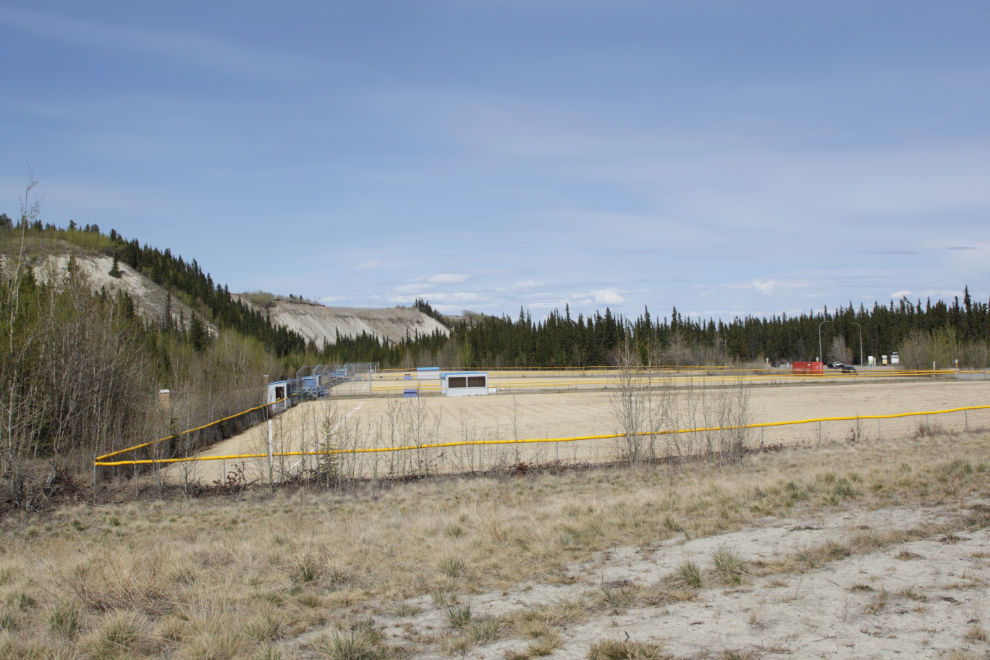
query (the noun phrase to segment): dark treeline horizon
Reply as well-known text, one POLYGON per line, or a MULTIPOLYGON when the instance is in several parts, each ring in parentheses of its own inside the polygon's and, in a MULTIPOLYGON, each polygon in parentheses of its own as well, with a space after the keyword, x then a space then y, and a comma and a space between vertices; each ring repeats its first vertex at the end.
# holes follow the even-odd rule
POLYGON ((642 364, 727 364, 771 360, 784 361, 843 358, 835 354, 837 345, 848 348, 844 359, 860 365, 860 339, 863 359, 896 353, 913 332, 918 336, 946 335, 959 344, 986 344, 990 338, 990 304, 972 300, 966 285, 962 300, 911 301, 905 297, 895 302, 843 306, 789 316, 785 313, 768 317, 747 316, 729 321, 685 318, 674 307, 670 315, 656 319, 647 308, 635 319, 612 314, 611 310, 573 317, 567 306, 562 314, 558 309, 536 322, 522 307, 518 318, 477 314, 456 322, 434 310, 425 299, 416 300, 415 307, 444 323, 450 330, 449 337, 438 331, 428 336, 413 336, 392 345, 374 336, 338 337, 336 344, 324 346, 321 355, 329 362, 368 361, 379 362, 382 368, 425 366, 485 368, 528 367, 577 367, 615 364, 618 347, 628 341, 642 364), (821 355, 819 349, 819 325, 821 329, 821 355))

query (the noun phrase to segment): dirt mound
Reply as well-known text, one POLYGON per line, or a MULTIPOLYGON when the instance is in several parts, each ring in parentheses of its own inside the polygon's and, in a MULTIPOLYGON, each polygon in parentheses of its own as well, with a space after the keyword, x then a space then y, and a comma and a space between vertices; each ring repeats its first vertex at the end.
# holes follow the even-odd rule
POLYGON ((446 334, 448 330, 434 319, 413 308, 372 309, 329 307, 313 304, 278 300, 268 309, 273 323, 280 324, 314 342, 319 347, 325 342, 334 345, 338 332, 341 337, 358 337, 362 332, 397 343, 407 336, 412 338, 419 334, 432 334, 436 329, 446 334))

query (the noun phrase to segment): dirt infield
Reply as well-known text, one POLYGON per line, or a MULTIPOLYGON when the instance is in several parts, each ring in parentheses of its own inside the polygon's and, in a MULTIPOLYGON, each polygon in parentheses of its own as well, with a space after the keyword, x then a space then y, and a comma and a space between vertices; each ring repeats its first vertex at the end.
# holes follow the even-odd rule
MULTIPOLYGON (((333 448, 385 448, 465 441, 548 439, 610 434, 619 432, 610 408, 610 395, 602 391, 456 398, 432 397, 409 399, 381 398, 328 400, 304 403, 274 419, 270 429, 273 452, 325 449, 324 439, 331 430, 333 448)), ((833 416, 882 415, 990 404, 990 381, 947 381, 832 384, 748 388, 748 423, 780 422, 833 416)), ((556 462, 606 462, 617 458, 621 449, 618 439, 454 447, 431 450, 348 455, 343 467, 357 474, 383 474, 490 469, 496 466, 556 462)), ((872 442, 887 437, 951 431, 990 426, 990 410, 934 416, 876 420, 826 422, 748 430, 748 447, 846 442, 872 442)), ((201 456, 267 455, 244 463, 250 478, 268 477, 269 427, 263 425, 211 447, 201 456)), ((236 460, 183 464, 184 476, 209 483, 220 477, 236 460)), ((314 458, 290 457, 276 461, 275 474, 312 466, 314 458)), ((658 454, 671 453, 674 436, 662 436, 655 447, 658 454)), ((168 470, 175 479, 178 465, 168 470)), ((679 401, 687 395, 681 391, 675 398, 679 401)))

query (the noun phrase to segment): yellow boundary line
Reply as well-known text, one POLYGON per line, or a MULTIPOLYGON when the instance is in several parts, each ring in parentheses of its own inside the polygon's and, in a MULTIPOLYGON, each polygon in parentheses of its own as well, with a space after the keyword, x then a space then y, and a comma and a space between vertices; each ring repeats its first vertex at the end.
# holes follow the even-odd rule
POLYGON ((95 458, 96 464, 99 465, 99 461, 115 456, 179 437, 193 432, 198 431, 245 414, 283 402, 284 398, 274 402, 248 409, 227 417, 219 419, 204 425, 152 441, 106 454, 95 458))
MULTIPOLYGON (((565 442, 619 438, 627 436, 621 433, 564 438, 509 440, 489 440, 463 441, 383 448, 339 449, 320 451, 280 452, 269 454, 246 454, 223 456, 201 456, 155 460, 151 459, 126 461, 102 462, 99 458, 94 464, 98 466, 140 465, 235 459, 346 454, 394 452, 424 449, 463 446, 565 442)), ((973 410, 990 409, 990 405, 983 405, 932 411, 911 412, 885 415, 869 415, 829 417, 779 422, 771 422, 721 427, 709 427, 636 433, 639 436, 655 436, 737 429, 759 428, 805 424, 817 422, 887 419, 926 415, 934 415, 973 410)))
MULTIPOLYGON (((487 368, 453 368, 440 370, 442 372, 469 371, 483 371, 492 374, 519 374, 525 377, 544 373, 550 375, 585 374, 598 375, 608 375, 620 371, 620 367, 608 366, 568 368, 564 367, 556 368, 548 367, 527 369, 523 368, 501 369, 487 368)), ((650 366, 632 366, 627 369, 639 372, 662 371, 666 372, 687 373, 699 371, 760 372, 772 373, 776 372, 791 373, 785 368, 703 365, 687 365, 683 366, 665 365, 650 366)), ((918 374, 933 374, 931 369, 909 370, 900 368, 896 365, 855 365, 856 370, 865 370, 880 369, 882 374, 891 372, 901 374, 913 373, 918 374)), ((379 379, 383 379, 417 373, 416 368, 410 369, 390 369, 377 372, 379 379)), ((985 370, 937 369, 934 373, 985 373, 985 370)), ((821 373, 828 374, 833 370, 825 369, 821 373)), ((861 375, 866 372, 858 371, 861 375)))

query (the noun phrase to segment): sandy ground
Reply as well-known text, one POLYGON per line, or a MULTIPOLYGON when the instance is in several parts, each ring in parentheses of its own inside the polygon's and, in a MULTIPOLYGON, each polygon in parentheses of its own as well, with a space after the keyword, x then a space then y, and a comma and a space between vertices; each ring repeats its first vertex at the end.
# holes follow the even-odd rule
MULTIPOLYGON (((618 429, 610 407, 610 394, 603 392, 573 392, 519 396, 387 398, 325 400, 304 403, 275 418, 270 428, 274 452, 318 448, 327 428, 335 432, 333 444, 338 447, 397 447, 442 442, 563 438, 616 433, 618 429)), ((990 404, 990 381, 942 381, 823 384, 748 388, 749 423, 779 422, 832 416, 879 415, 990 404)), ((746 443, 751 447, 876 440, 880 433, 894 437, 917 433, 920 425, 943 431, 963 430, 968 422, 970 428, 990 427, 990 410, 934 416, 893 419, 815 423, 750 430, 746 443)), ((509 463, 604 462, 616 459, 620 441, 613 440, 474 446, 432 450, 429 464, 416 470, 437 471, 488 469, 509 463)), ((269 430, 264 424, 209 448, 201 456, 214 457, 268 452, 269 430)), ((396 472, 410 468, 394 453, 358 454, 350 468, 361 474, 396 472)), ((237 460, 205 461, 181 468, 200 480, 210 484, 237 460)), ((253 480, 266 473, 267 460, 249 459, 244 466, 253 480)), ((290 458, 279 464, 282 471, 308 466, 311 459, 290 458)), ((686 447, 701 440, 696 433, 676 437, 686 447)), ((695 428, 704 422, 682 419, 672 428, 695 428)), ((682 413, 687 394, 681 393, 675 398, 682 413)), ((657 451, 671 449, 659 441, 657 451)))
MULTIPOLYGON (((873 658, 942 658, 953 652, 966 652, 975 658, 987 657, 990 645, 972 636, 974 628, 990 629, 987 591, 990 575, 990 528, 893 545, 868 554, 856 554, 807 572, 757 577, 751 571, 736 588, 714 585, 700 590, 695 601, 668 602, 655 606, 592 610, 586 620, 562 626, 563 647, 550 656, 560 660, 585 658, 591 645, 604 639, 664 643, 666 652, 678 658, 722 657, 873 658), (885 603, 873 612, 879 599, 885 603)), ((703 570, 712 568, 711 552, 722 545, 732 548, 747 562, 774 560, 828 542, 844 543, 855 534, 911 529, 943 523, 962 513, 944 506, 935 508, 895 507, 872 510, 853 508, 804 517, 765 520, 740 531, 693 540, 677 537, 646 548, 620 547, 599 555, 594 561, 569 567, 572 584, 555 585, 523 583, 508 591, 460 596, 459 602, 470 606, 474 618, 496 617, 572 599, 601 600, 601 588, 622 586, 656 587, 685 560, 695 560, 703 570)), ((451 629, 444 612, 427 595, 405 603, 422 612, 403 619, 390 614, 378 619, 390 644, 416 648, 415 641, 451 629)), ((527 639, 501 639, 468 652, 472 658, 498 658, 527 649, 527 639)), ((410 655, 416 658, 440 658, 444 655, 429 649, 410 655)), ((976 500, 960 503, 963 508, 988 505, 990 501, 976 500)))

